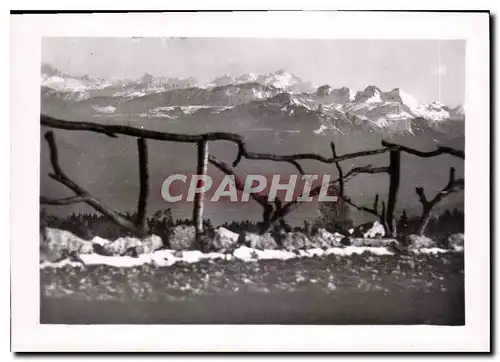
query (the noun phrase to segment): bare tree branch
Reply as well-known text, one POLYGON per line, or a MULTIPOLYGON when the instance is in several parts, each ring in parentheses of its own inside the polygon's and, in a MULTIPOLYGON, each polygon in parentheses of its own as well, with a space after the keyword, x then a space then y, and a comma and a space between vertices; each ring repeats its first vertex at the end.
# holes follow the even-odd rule
MULTIPOLYGON (((364 206, 360 206, 354 203, 350 197, 345 195, 345 191, 344 184, 345 180, 355 174, 362 173, 390 173, 390 167, 383 167, 373 168, 369 166, 354 168, 344 176, 342 168, 339 161, 335 162, 339 176, 339 180, 338 178, 339 188, 339 192, 337 196, 349 205, 355 208, 360 211, 366 212, 378 217, 386 230, 389 230, 386 223, 385 218, 385 204, 382 206, 384 207, 383 214, 379 213, 378 208, 379 196, 380 195, 376 194, 372 209, 364 206)), ((336 151, 334 143, 332 141, 331 146, 334 159, 339 159, 338 155, 336 151)))
MULTIPOLYGON (((242 136, 237 134, 222 132, 214 132, 196 135, 178 134, 147 130, 121 125, 106 125, 88 122, 72 122, 41 115, 41 125, 66 130, 76 130, 91 131, 103 134, 110 137, 115 137, 119 134, 138 137, 141 188, 136 223, 132 225, 134 230, 138 226, 142 225, 146 214, 148 188, 147 183, 147 153, 145 139, 190 143, 195 143, 222 140, 233 142, 237 145, 238 152, 232 167, 237 166, 243 158, 251 160, 265 160, 291 163, 301 174, 305 174, 299 160, 314 160, 328 164, 335 163, 339 176, 337 180, 330 182, 330 186, 338 182, 340 189, 340 196, 348 203, 359 210, 371 213, 381 218, 387 230, 395 232, 393 216, 399 183, 399 156, 401 151, 421 157, 433 157, 443 154, 447 154, 464 159, 465 152, 448 147, 439 147, 435 150, 427 152, 416 150, 386 141, 382 141, 383 148, 379 149, 356 152, 339 156, 336 151, 334 143, 331 143, 332 158, 310 153, 283 155, 265 153, 249 152, 242 136), (345 194, 345 183, 349 178, 362 173, 388 173, 391 178, 388 204, 382 203, 382 213, 378 213, 378 194, 372 208, 356 206, 345 194), (350 159, 385 153, 391 151, 391 163, 389 167, 380 167, 374 168, 370 166, 357 167, 344 174, 339 162, 350 159)), ((51 152, 51 161, 55 172, 49 176, 62 183, 75 192, 78 196, 71 198, 56 200, 41 197, 41 202, 61 205, 79 202, 86 202, 97 210, 110 217, 119 224, 130 229, 130 221, 125 219, 120 215, 104 206, 79 186, 68 178, 61 170, 57 158, 57 152, 52 132, 48 132, 46 136, 51 152)), ((264 209, 263 216, 264 224, 270 225, 274 222, 281 219, 296 205, 301 203, 296 199, 284 204, 279 200, 275 201, 274 206, 264 196, 251 194, 252 198, 258 202, 264 209)), ((445 196, 463 186, 463 180, 454 181, 454 171, 452 171, 448 188, 443 189, 433 200, 428 201, 422 189, 417 187, 417 193, 424 207, 433 202, 437 203, 445 196)), ((210 156, 209 161, 225 173, 236 176, 230 166, 210 156)), ((310 196, 319 195, 320 186, 311 190, 310 196)), ((236 185, 238 189, 243 190, 244 186, 240 180, 236 185)))
POLYGON ((41 125, 56 128, 68 130, 78 130, 91 131, 104 134, 110 137, 115 137, 120 134, 143 138, 175 142, 196 143, 203 139, 209 141, 224 140, 236 143, 238 147, 238 153, 232 167, 235 167, 239 164, 242 158, 257 160, 266 160, 292 163, 303 174, 301 167, 296 165, 298 160, 316 160, 320 162, 329 164, 359 157, 379 154, 398 149, 402 151, 422 157, 431 157, 443 154, 449 154, 461 158, 465 158, 464 152, 448 147, 440 147, 436 150, 428 152, 424 152, 416 150, 400 145, 392 143, 386 141, 382 141, 383 148, 373 150, 361 151, 330 158, 315 154, 310 153, 286 155, 279 155, 267 153, 261 153, 251 152, 247 150, 243 137, 237 134, 222 132, 214 132, 197 135, 178 134, 147 130, 121 125, 106 125, 89 122, 74 122, 58 119, 41 114, 41 125))
POLYGON ((379 194, 376 194, 374 201, 373 208, 374 210, 378 210, 379 194))
MULTIPOLYGON (((224 162, 219 160, 213 156, 209 154, 208 161, 220 170, 227 175, 234 176, 235 180, 235 186, 239 191, 244 191, 244 183, 239 179, 234 171, 231 166, 224 162)), ((269 205, 268 196, 266 195, 254 193, 250 193, 249 196, 262 206, 266 206, 269 205)))
POLYGON ((331 164, 337 161, 341 161, 349 159, 356 158, 364 156, 374 155, 384 153, 389 151, 385 148, 358 152, 348 154, 335 158, 328 158, 320 155, 307 153, 305 154, 279 155, 272 154, 266 153, 260 153, 250 152, 246 150, 244 144, 241 144, 244 146, 239 149, 239 153, 236 159, 233 163, 233 166, 236 167, 239 163, 242 158, 257 160, 283 161, 286 162, 309 159, 310 160, 315 160, 327 164, 331 164))
POLYGON ((88 200, 86 197, 82 196, 77 196, 69 197, 61 199, 57 199, 49 198, 44 196, 40 196, 40 202, 41 204, 50 205, 67 205, 84 202, 87 202, 88 200))
MULTIPOLYGON (((143 235, 142 231, 137 228, 134 223, 104 205, 80 186, 71 180, 62 170, 59 163, 57 146, 54 137, 53 132, 50 131, 45 133, 45 138, 48 144, 50 153, 50 159, 54 173, 48 174, 51 178, 61 183, 76 193, 77 196, 84 202, 111 219, 117 224, 141 236, 143 235)), ((45 201, 55 201, 50 199, 45 199, 45 201)), ((76 199, 71 200, 75 201, 76 199)))
MULTIPOLYGON (((380 218, 381 216, 378 212, 378 210, 374 208, 364 207, 366 206, 360 206, 356 204, 352 201, 350 197, 344 196, 339 196, 344 198, 342 199, 348 204, 352 206, 360 211, 366 212, 371 214, 380 218)), ((375 198, 378 199, 378 195, 379 197, 378 193, 375 198)))
POLYGON ((383 140, 382 143, 383 146, 393 150, 398 150, 424 158, 433 157, 443 154, 448 154, 460 158, 465 159, 465 154, 463 151, 459 150, 449 147, 444 147, 442 146, 433 151, 427 152, 420 151, 404 146, 386 141, 383 140))
POLYGON ((420 219, 420 225, 418 231, 420 235, 424 234, 429 221, 432 214, 432 209, 443 199, 447 196, 451 194, 459 191, 464 189, 464 179, 455 179, 455 170, 452 166, 450 169, 449 178, 447 185, 430 200, 428 200, 425 194, 423 187, 417 187, 416 192, 419 197, 419 200, 422 205, 422 213, 420 219))
MULTIPOLYGON (((294 207, 302 203, 297 197, 291 201, 283 204, 278 198, 275 202, 274 205, 268 201, 268 195, 251 193, 249 196, 264 208, 263 209, 262 233, 266 232, 278 221, 283 218, 294 209, 294 207)), ((210 155, 209 158, 209 162, 227 175, 231 175, 235 177, 235 187, 242 192, 244 189, 244 184, 236 175, 232 167, 226 163, 215 158, 214 156, 210 155)), ((387 167, 371 168, 373 167, 369 166, 355 167, 342 177, 343 181, 362 173, 376 173, 387 172, 387 167)), ((319 185, 311 189, 310 196, 313 197, 319 195, 322 185, 319 185)), ((340 177, 328 183, 332 186, 341 181, 340 177)))
POLYGON ((120 125, 106 125, 89 122, 77 122, 67 121, 50 117, 45 115, 41 115, 41 125, 66 130, 76 130, 91 131, 104 134, 110 137, 115 137, 120 134, 142 138, 166 141, 189 143, 196 143, 203 139, 210 141, 224 140, 236 143, 238 147, 238 153, 233 165, 235 168, 243 158, 255 160, 265 160, 291 163, 303 174, 302 167, 296 162, 299 160, 316 160, 320 162, 329 164, 340 161, 365 156, 384 153, 388 151, 386 148, 357 152, 343 155, 337 159, 324 157, 320 155, 310 153, 286 155, 278 155, 267 153, 261 153, 251 152, 247 150, 246 145, 242 136, 237 134, 222 132, 214 132, 197 135, 176 134, 143 129, 120 125))
MULTIPOLYGON (((303 201, 299 201, 297 197, 291 201, 284 204, 276 209, 272 215, 270 221, 270 226, 274 224, 278 220, 286 215, 292 211, 298 206, 303 203, 303 201)), ((352 169, 342 177, 342 181, 344 182, 356 175, 364 173, 374 174, 375 173, 387 173, 387 167, 372 168, 371 166, 363 166, 361 167, 356 167, 352 169)), ((319 185, 313 188, 309 194, 310 197, 318 196, 323 185, 319 185)), ((340 198, 356 207, 349 198, 344 195, 336 195, 340 198)), ((328 188, 340 182, 341 177, 329 182, 328 188)), ((377 213, 376 216, 380 216, 377 213)))
MULTIPOLYGON (((273 204, 268 201, 268 195, 260 193, 250 193, 249 196, 259 204, 263 209, 263 213, 261 226, 261 230, 267 230, 269 228, 268 224, 274 210, 273 204)), ((227 175, 234 176, 236 190, 244 191, 245 187, 244 183, 240 180, 234 171, 231 166, 230 166, 224 162, 217 159, 213 156, 209 155, 208 161, 220 170, 227 175)), ((275 203, 276 206, 280 203, 275 203)), ((262 231, 263 234, 265 231, 262 231)))
POLYGON ((287 162, 289 163, 296 167, 300 174, 303 175, 304 175, 304 172, 302 166, 295 160, 291 160, 287 162))
POLYGON ((427 199, 423 188, 421 187, 416 187, 416 192, 419 197, 419 200, 420 202, 424 207, 429 204, 428 200, 427 199))

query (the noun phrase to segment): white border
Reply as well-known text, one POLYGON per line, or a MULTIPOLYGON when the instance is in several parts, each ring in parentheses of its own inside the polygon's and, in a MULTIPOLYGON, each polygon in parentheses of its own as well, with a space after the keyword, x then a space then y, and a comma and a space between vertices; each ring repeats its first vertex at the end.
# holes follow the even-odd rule
POLYGON ((136 14, 118 15, 15 16, 11 18, 11 116, 12 150, 11 189, 12 346, 13 351, 345 351, 489 351, 489 133, 489 63, 488 14, 442 13, 339 13, 335 12, 275 13, 136 14), (466 235, 474 235, 474 240, 468 239, 466 257, 466 327, 398 326, 107 326, 39 325, 38 217, 39 175, 39 94, 41 36, 163 36, 228 37, 324 38, 423 39, 466 39, 466 104, 467 110, 466 133, 466 235))

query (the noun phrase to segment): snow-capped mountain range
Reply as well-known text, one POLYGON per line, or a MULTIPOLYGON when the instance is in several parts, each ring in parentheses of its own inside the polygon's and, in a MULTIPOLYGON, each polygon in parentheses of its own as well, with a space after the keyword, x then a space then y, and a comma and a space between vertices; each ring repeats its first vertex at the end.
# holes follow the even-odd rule
POLYGON ((245 74, 235 78, 227 74, 224 75, 215 79, 206 86, 210 88, 235 84, 254 83, 285 90, 292 93, 310 93, 315 91, 317 89, 309 82, 305 82, 300 78, 282 69, 275 72, 260 75, 253 73, 245 74))
POLYGON ((360 128, 399 131, 412 134, 424 120, 429 127, 442 128, 443 123, 465 121, 464 106, 452 108, 438 102, 421 104, 412 96, 398 88, 386 92, 371 84, 358 92, 346 87, 336 88, 326 85, 317 87, 284 70, 266 74, 250 73, 235 77, 226 74, 202 85, 194 78, 183 79, 168 77, 156 77, 148 73, 138 79, 113 80, 94 78, 87 76, 69 76, 48 65, 43 65, 42 70, 42 111, 45 102, 49 110, 61 108, 60 103, 51 108, 50 101, 63 102, 65 110, 88 110, 102 117, 119 114, 145 118, 179 119, 185 117, 195 117, 198 113, 204 117, 213 116, 239 119, 250 114, 255 119, 275 119, 292 118, 296 121, 314 119, 316 126, 313 133, 321 134, 328 130, 339 133, 348 132, 354 127, 360 128))

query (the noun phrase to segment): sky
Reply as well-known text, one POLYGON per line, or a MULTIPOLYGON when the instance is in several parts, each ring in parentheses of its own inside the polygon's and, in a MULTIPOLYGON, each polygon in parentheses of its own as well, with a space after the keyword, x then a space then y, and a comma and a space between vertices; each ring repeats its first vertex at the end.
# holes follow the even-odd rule
POLYGON ((317 86, 328 84, 335 88, 346 86, 358 91, 374 84, 384 91, 399 88, 412 95, 422 103, 439 101, 453 107, 464 102, 465 92, 465 40, 356 40, 324 39, 256 39, 221 38, 44 38, 42 42, 42 62, 47 63, 70 75, 86 75, 107 78, 138 78, 147 73, 157 76, 165 76, 185 78, 193 77, 202 82, 208 82, 214 78, 226 74, 237 76, 246 73, 267 73, 284 69, 317 86))

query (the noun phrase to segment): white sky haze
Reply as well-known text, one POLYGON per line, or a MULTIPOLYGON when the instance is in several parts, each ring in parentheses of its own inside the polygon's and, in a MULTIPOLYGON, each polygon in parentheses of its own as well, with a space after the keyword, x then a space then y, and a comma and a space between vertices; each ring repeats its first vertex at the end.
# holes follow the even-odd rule
POLYGON ((193 77, 202 82, 208 82, 218 76, 225 74, 236 76, 249 72, 266 73, 284 69, 317 86, 328 84, 335 88, 346 86, 358 91, 369 85, 375 85, 386 91, 399 87, 423 103, 437 100, 454 107, 463 103, 465 91, 465 40, 387 40, 297 39, 183 38, 43 38, 42 60, 71 75, 85 75, 109 78, 138 78, 146 72, 158 76, 193 77))

